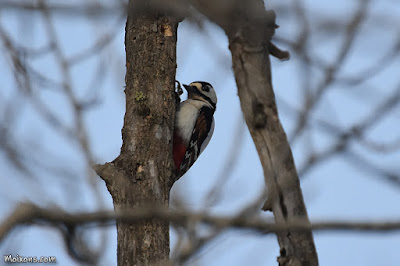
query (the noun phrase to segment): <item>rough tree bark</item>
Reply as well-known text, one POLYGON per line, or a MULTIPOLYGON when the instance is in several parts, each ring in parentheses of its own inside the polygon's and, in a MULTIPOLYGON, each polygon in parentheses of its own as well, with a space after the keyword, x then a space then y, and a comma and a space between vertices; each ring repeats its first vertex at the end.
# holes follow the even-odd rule
MULTIPOLYGON (((126 28, 125 42, 126 50, 126 110, 122 132, 123 143, 120 154, 113 162, 94 166, 97 173, 105 181, 114 203, 114 208, 117 213, 124 209, 130 209, 141 206, 168 206, 169 194, 174 178, 172 156, 172 136, 174 124, 175 106, 174 88, 175 84, 176 62, 176 48, 178 20, 171 16, 164 15, 148 7, 152 4, 146 1, 130 0, 126 28)), ((118 249, 117 253, 118 265, 153 265, 169 259, 169 222, 154 219, 135 224, 117 222, 118 249)))
MULTIPOLYGON (((281 59, 287 59, 289 55, 270 42, 275 30, 275 13, 266 11, 262 0, 235 1, 227 0, 196 0, 195 4, 199 11, 203 13, 218 25, 223 28, 229 40, 229 45, 232 55, 232 63, 242 110, 248 127, 254 142, 264 170, 264 175, 268 190, 268 198, 263 209, 273 211, 277 223, 282 223, 298 221, 309 223, 297 172, 288 140, 279 120, 271 78, 271 73, 269 53, 281 59)), ((318 265, 318 259, 311 231, 285 231, 277 234, 281 255, 278 259, 280 265, 304 265, 311 266, 318 265)))

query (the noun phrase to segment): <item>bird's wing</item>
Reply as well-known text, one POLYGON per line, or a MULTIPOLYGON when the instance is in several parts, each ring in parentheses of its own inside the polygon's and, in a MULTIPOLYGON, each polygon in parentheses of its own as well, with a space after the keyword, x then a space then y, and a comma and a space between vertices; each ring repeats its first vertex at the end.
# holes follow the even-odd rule
POLYGON ((186 173, 193 164, 197 159, 201 152, 204 150, 212 136, 214 128, 214 122, 213 118, 214 110, 207 106, 203 106, 199 111, 198 116, 193 129, 191 137, 181 164, 178 173, 179 177, 186 173))

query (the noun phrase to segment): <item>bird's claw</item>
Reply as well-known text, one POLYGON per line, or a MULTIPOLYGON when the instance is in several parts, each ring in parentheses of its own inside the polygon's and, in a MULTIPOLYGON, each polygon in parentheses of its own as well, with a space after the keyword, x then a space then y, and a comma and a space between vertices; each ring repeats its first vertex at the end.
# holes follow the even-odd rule
POLYGON ((174 81, 177 83, 176 88, 175 92, 174 90, 176 102, 177 106, 181 101, 180 96, 181 95, 183 94, 183 90, 181 86, 181 84, 178 80, 174 81))
POLYGON ((179 94, 177 95, 182 95, 183 94, 183 90, 181 86, 181 84, 178 80, 174 81, 177 83, 176 90, 176 92, 179 94))

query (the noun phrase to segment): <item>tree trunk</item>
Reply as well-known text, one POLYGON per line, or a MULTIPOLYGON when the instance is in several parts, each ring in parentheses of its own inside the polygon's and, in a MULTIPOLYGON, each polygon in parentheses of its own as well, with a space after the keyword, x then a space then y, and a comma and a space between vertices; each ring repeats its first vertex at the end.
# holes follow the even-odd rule
MULTIPOLYGON (((308 217, 290 147, 278 116, 274 95, 271 83, 270 66, 268 51, 258 52, 246 52, 243 43, 233 41, 230 46, 235 75, 238 88, 238 92, 245 119, 254 142, 264 170, 264 175, 268 190, 268 198, 263 209, 273 211, 277 223, 282 223, 299 221, 308 222, 308 217)), ((277 234, 281 250, 280 265, 318 265, 318 261, 311 231, 289 231, 277 234)))
MULTIPOLYGON (((131 0, 126 27, 125 43, 126 49, 126 86, 125 90, 126 100, 126 110, 122 132, 123 142, 120 155, 112 162, 93 167, 101 178, 105 180, 108 189, 113 199, 115 212, 145 206, 168 206, 170 190, 174 179, 174 168, 172 160, 172 141, 175 111, 175 99, 174 94, 176 67, 176 48, 178 20, 173 17, 162 15, 149 9, 146 2, 131 0), (133 2, 136 4, 133 10, 133 2)), ((118 248, 117 253, 118 265, 153 265, 169 259, 169 222, 153 219, 131 225, 117 221, 118 248)))
MULTIPOLYGON (((282 59, 287 59, 288 54, 280 50, 270 42, 275 30, 275 12, 266 11, 262 0, 235 1, 223 0, 195 0, 196 7, 224 30, 229 40, 229 45, 232 55, 232 63, 242 110, 248 127, 256 147, 264 172, 268 193, 268 198, 263 209, 273 211, 276 222, 282 223, 299 221, 309 223, 307 212, 304 202, 297 172, 288 140, 279 120, 271 78, 271 70, 269 57, 270 53, 282 59)), ((280 266, 287 266, 302 265, 313 266, 318 265, 318 259, 311 230, 307 231, 288 231, 277 233, 281 254, 278 259, 280 266)))

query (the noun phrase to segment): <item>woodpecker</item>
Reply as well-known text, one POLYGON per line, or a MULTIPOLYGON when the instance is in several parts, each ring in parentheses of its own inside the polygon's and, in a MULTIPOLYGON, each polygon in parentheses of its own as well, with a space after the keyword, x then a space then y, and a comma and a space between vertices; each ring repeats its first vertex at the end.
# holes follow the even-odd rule
POLYGON ((173 141, 173 154, 176 170, 176 177, 177 179, 186 173, 206 147, 211 139, 215 125, 213 116, 216 109, 217 97, 214 89, 211 84, 201 81, 195 81, 188 85, 182 84, 188 93, 188 99, 180 103, 177 109, 175 119, 175 125, 173 141))

